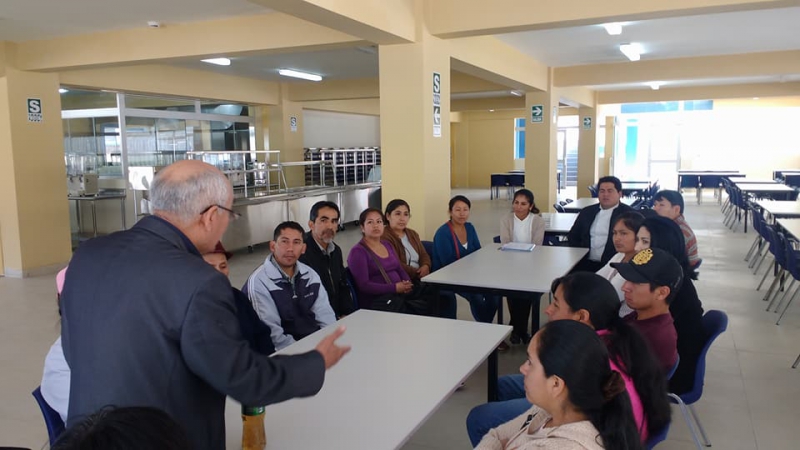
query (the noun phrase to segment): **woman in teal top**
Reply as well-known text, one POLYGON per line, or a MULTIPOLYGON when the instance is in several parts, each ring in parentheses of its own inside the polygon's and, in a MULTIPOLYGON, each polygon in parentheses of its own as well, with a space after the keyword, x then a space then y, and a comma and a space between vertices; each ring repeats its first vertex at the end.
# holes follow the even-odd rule
MULTIPOLYGON (((443 267, 480 249, 481 245, 475 229, 471 223, 467 222, 470 212, 471 203, 466 197, 459 195, 452 198, 449 203, 450 220, 438 229, 434 237, 433 271, 443 267)), ((493 319, 499 303, 499 297, 473 293, 462 293, 457 293, 467 299, 470 303, 472 314, 476 321, 490 323, 493 319)), ((441 317, 456 319, 457 305, 454 291, 441 291, 442 302, 441 317)))

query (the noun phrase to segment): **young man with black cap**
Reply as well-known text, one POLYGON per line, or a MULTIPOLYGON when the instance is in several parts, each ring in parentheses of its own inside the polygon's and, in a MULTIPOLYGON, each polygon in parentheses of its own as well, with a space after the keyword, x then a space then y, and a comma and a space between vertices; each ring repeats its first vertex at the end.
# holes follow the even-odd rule
POLYGON ((669 305, 682 284, 683 271, 676 259, 664 250, 652 248, 639 251, 628 263, 615 263, 611 264, 626 281, 622 287, 626 304, 635 311, 623 319, 639 330, 648 342, 665 372, 670 371, 677 361, 677 335, 669 309, 669 305))

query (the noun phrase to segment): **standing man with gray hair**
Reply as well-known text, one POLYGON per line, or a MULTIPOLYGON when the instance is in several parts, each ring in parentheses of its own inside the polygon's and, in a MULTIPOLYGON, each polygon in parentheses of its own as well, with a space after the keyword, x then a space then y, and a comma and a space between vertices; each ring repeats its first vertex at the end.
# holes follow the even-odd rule
POLYGON ((343 326, 321 341, 315 350, 301 355, 269 357, 253 352, 241 334, 229 280, 202 259, 202 254, 212 251, 237 213, 232 212, 233 190, 223 173, 203 162, 189 160, 175 163, 156 174, 150 195, 155 215, 143 218, 132 229, 84 242, 72 258, 62 296, 63 321, 62 339, 65 356, 72 372, 68 425, 72 425, 106 405, 156 407, 169 413, 187 432, 195 449, 225 449, 224 411, 226 394, 245 405, 266 405, 294 398, 315 395, 322 387, 326 370, 336 364, 350 348, 334 344, 344 331, 343 326))

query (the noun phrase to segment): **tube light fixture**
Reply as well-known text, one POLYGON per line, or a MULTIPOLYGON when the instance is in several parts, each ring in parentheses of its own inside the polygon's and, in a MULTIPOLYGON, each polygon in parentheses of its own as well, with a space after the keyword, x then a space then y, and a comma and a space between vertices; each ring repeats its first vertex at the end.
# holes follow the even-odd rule
POLYGON ((517 90, 514 90, 510 91, 510 94, 514 96, 520 97, 524 95, 524 92, 517 90))
POLYGON ((620 44, 619 48, 622 53, 631 61, 639 61, 641 52, 642 52, 641 48, 638 44, 629 43, 625 44, 620 44))
POLYGON ((69 90, 65 88, 59 88, 58 92, 61 94, 65 94, 65 93, 69 92, 69 90))
POLYGON ((615 36, 616 35, 620 35, 622 32, 622 24, 617 22, 613 22, 615 23, 609 23, 603 24, 603 26, 609 35, 615 36))
POLYGON ((278 73, 283 76, 291 77, 313 81, 321 81, 323 76, 318 75, 290 69, 279 69, 278 73))
POLYGON ((220 58, 213 58, 200 60, 203 62, 216 65, 225 66, 230 66, 231 64, 231 60, 227 58, 222 57, 220 58))
POLYGON ((650 82, 646 83, 652 90, 659 90, 663 83, 658 81, 652 81, 654 82, 650 82))

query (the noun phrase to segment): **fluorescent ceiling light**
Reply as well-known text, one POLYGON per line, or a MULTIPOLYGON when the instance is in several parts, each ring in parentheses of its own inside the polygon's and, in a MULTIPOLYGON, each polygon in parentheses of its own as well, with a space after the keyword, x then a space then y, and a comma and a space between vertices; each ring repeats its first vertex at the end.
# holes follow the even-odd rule
POLYGON ((650 82, 646 83, 647 85, 651 87, 652 90, 659 90, 663 83, 658 81, 653 81, 655 82, 650 82))
POLYGON ((523 96, 524 93, 521 91, 517 90, 513 90, 509 92, 511 95, 519 97, 523 96))
POLYGON ((492 109, 489 109, 489 112, 493 112, 496 110, 492 109))
POLYGON ((209 58, 211 59, 206 59, 200 60, 203 62, 216 65, 225 66, 230 66, 231 64, 231 60, 227 58, 209 58))
POLYGON ((308 73, 294 70, 290 69, 279 69, 278 73, 283 76, 298 78, 313 81, 322 81, 322 76, 315 74, 308 73))
POLYGON ((620 44, 620 50, 629 60, 634 61, 639 61, 641 52, 642 52, 641 47, 637 44, 630 43, 626 44, 620 44))
POLYGON ((620 35, 622 32, 622 24, 617 22, 613 23, 609 23, 603 24, 603 26, 609 35, 620 35))
POLYGON ((59 88, 59 90, 58 90, 60 94, 64 94, 68 92, 69 92, 69 90, 64 88, 59 88))

